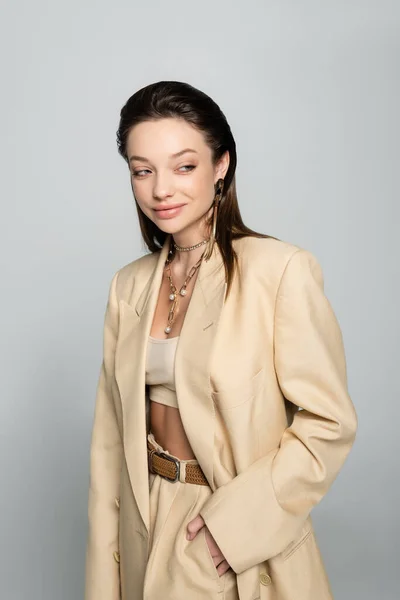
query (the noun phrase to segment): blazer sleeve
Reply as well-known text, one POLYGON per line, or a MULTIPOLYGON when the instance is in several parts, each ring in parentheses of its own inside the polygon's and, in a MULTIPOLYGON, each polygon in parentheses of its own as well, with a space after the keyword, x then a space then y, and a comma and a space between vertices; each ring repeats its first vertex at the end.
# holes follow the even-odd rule
POLYGON ((85 600, 120 600, 120 586, 118 565, 113 556, 113 552, 118 550, 119 517, 115 499, 119 494, 119 487, 122 456, 122 442, 118 425, 113 395, 114 359, 119 320, 116 288, 118 273, 115 273, 110 287, 104 325, 103 359, 98 382, 91 441, 90 458, 90 480, 88 502, 88 518, 89 524, 86 554, 86 569, 85 600))
POLYGON ((285 430, 278 447, 259 459, 225 485, 217 489, 203 507, 200 513, 233 570, 239 573, 280 553, 297 535, 313 507, 320 501, 335 479, 349 452, 356 434, 357 418, 353 404, 348 394, 345 356, 341 331, 331 306, 325 294, 322 270, 315 257, 308 250, 298 249, 289 260, 282 276, 276 298, 274 337, 274 357, 276 376, 284 397, 302 409, 297 411, 291 424, 285 430))

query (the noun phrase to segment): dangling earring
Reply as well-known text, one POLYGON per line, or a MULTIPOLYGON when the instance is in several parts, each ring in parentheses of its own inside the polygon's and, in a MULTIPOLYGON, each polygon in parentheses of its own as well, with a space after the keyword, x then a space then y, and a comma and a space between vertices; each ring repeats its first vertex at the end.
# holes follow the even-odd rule
POLYGON ((216 238, 217 220, 218 212, 218 208, 221 201, 224 187, 224 179, 220 178, 217 182, 215 192, 213 213, 211 234, 203 257, 207 262, 212 254, 213 249, 216 238))

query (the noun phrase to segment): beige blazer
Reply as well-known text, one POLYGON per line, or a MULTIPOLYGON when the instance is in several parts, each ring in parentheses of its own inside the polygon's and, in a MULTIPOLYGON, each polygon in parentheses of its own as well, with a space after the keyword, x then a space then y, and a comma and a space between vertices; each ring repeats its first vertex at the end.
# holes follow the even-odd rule
MULTIPOLYGON (((228 299, 221 255, 217 246, 211 259, 201 264, 178 344, 175 365, 176 386, 185 433, 214 493, 200 512, 237 576, 240 600, 327 600, 332 598, 309 513, 329 489, 347 457, 355 437, 357 417, 347 389, 345 356, 340 328, 324 291, 321 267, 311 252, 274 238, 247 238, 234 242, 242 275, 240 286, 236 276, 228 299), (217 445, 215 437, 217 420, 223 421, 226 439, 217 445), (234 465, 226 465, 223 445, 230 447, 234 465)), ((85 600, 142 600, 143 581, 148 554, 149 497, 146 445, 146 417, 145 354, 169 243, 169 237, 159 253, 146 255, 118 270, 111 283, 104 330, 104 358, 98 386, 91 446, 85 600)))

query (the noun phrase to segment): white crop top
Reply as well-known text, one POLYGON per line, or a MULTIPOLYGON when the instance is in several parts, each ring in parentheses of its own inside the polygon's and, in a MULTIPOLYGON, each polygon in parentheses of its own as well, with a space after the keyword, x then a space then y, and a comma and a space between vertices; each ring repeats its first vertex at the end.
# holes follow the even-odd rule
POLYGON ((174 372, 175 354, 179 336, 165 339, 159 339, 149 336, 147 350, 145 381, 149 386, 149 396, 150 400, 172 407, 178 408, 177 398, 175 386, 174 372))

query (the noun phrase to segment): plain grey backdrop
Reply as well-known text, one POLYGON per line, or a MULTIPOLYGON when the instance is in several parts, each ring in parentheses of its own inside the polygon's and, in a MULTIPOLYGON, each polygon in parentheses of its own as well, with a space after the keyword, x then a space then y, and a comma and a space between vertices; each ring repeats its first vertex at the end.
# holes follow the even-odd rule
POLYGON ((336 600, 398 599, 399 539, 399 271, 399 105, 400 3, 393 0, 183 1, 24 0, 2 1, 0 18, 1 62, 1 207, 0 232, 1 300, 0 510, 1 514, 0 600, 80 600, 83 594, 90 433, 101 354, 103 318, 110 279, 116 270, 143 253, 126 165, 117 153, 115 140, 120 108, 135 90, 158 79, 185 80, 213 96, 229 120, 238 146, 237 184, 243 217, 248 225, 313 251, 324 269, 326 291, 342 327, 347 355, 350 392, 359 415, 359 431, 353 451, 328 495, 312 512, 336 600))

